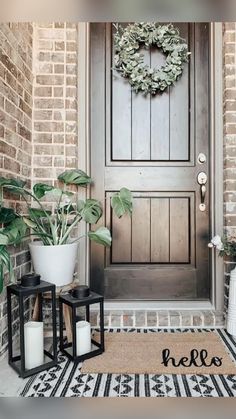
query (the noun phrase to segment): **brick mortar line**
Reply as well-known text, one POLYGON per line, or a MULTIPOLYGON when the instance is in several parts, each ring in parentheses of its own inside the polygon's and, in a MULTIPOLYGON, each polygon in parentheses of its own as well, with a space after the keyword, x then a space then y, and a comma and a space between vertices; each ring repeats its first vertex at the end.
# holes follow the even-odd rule
MULTIPOLYGON (((9 87, 12 92, 17 96, 19 97, 17 98, 22 98, 22 99, 30 108, 30 105, 26 102, 25 101, 22 95, 14 90, 8 83, 8 82, 4 80, 6 79, 1 79, 4 84, 8 87, 9 87)), ((29 92, 21 83, 17 83, 22 87, 23 87, 23 94, 25 90, 25 92, 27 92, 33 101, 33 97, 32 92, 29 92)), ((12 103, 17 107, 18 107, 8 96, 2 95, 3 97, 8 99, 8 101, 12 103)))
MULTIPOLYGON (((7 68, 3 63, 2 65, 7 72, 12 76, 17 83, 17 85, 21 86, 23 89, 23 94, 25 90, 26 91, 32 99, 32 92, 29 92, 22 82, 18 81, 18 80, 7 68)), ((7 86, 11 88, 11 90, 15 93, 20 97, 21 97, 24 103, 30 108, 30 106, 18 92, 12 88, 12 87, 5 79, 1 78, 1 79, 7 86)), ((9 102, 11 101, 8 97, 8 96, 3 95, 3 97, 7 98, 9 102)), ((18 109, 25 113, 24 111, 23 111, 13 103, 18 109)), ((29 83, 31 83, 32 86, 32 81, 31 81, 27 79, 29 83)), ((18 67, 17 68, 18 70, 18 67)))
MULTIPOLYGON (((17 55, 20 59, 25 66, 26 64, 26 66, 31 73, 32 71, 28 65, 23 59, 20 55, 17 48, 16 49, 15 44, 12 44, 6 36, 4 32, 0 29, 0 31, 3 35, 8 43, 10 47, 14 49, 17 55)), ((1 44, 1 48, 5 53, 8 57, 8 54, 6 50, 3 46, 3 44, 1 44)), ((19 42, 15 42, 18 47, 19 45, 22 46, 19 42)), ((18 68, 14 61, 11 60, 14 65, 18 68)), ((27 41, 26 44, 32 48, 32 47, 27 41)), ((30 35, 30 36, 33 42, 33 38, 31 34, 30 35)), ((25 77, 24 73, 19 69, 23 75, 25 77)), ((15 37, 13 33, 12 31, 13 36, 15 37)), ((17 38, 15 38, 16 40, 17 41, 17 38)), ((29 31, 28 32, 29 34, 29 31)))
MULTIPOLYGON (((14 79, 17 83, 18 85, 22 86, 25 91, 31 95, 33 94, 28 90, 28 88, 24 86, 24 83, 20 82, 15 76, 13 73, 11 73, 4 64, 2 64, 4 68, 14 79)), ((28 82, 28 83, 32 85, 32 81, 29 80, 22 72, 17 65, 13 63, 15 67, 16 67, 18 71, 20 71, 23 76, 28 82)), ((11 87, 7 82, 4 78, 4 83, 11 87)), ((20 96, 13 88, 12 90, 20 96)), ((1 47, 2 49, 2 46, 1 47)), ((6 54, 7 56, 7 53, 6 54)))
MULTIPOLYGON (((12 118, 17 122, 24 126, 29 130, 24 122, 22 122, 18 119, 12 114, 7 111, 5 107, 5 99, 4 101, 4 107, 1 108, 4 112, 6 114, 12 118)), ((30 120, 32 119, 32 117, 30 118, 27 113, 23 111, 23 110, 19 108, 19 104, 18 106, 13 103, 6 95, 2 95, 3 98, 9 100, 7 101, 14 105, 13 106, 25 116, 30 120)), ((22 97, 22 96, 14 91, 21 99, 22 97)), ((22 99, 27 106, 30 107, 24 100, 25 99, 22 99)), ((8 126, 7 128, 9 129, 8 126)))
MULTIPOLYGON (((24 163, 23 163, 15 158, 3 154, 3 158, 6 158, 17 163, 19 163, 20 166, 24 165, 25 166, 29 166, 28 164, 24 163)), ((5 171, 4 170, 9 172, 9 170, 4 168, 2 169, 1 167, 1 170, 5 171)), ((16 150, 18 151, 25 152, 21 150, 23 149, 18 148, 16 150)), ((30 157, 30 154, 25 153, 26 154, 30 157)), ((18 174, 16 173, 15 173, 16 175, 18 174)), ((26 175, 25 177, 27 177, 26 175)))
MULTIPOLYGON (((8 143, 5 137, 4 137, 0 139, 2 140, 1 141, 5 143, 16 150, 16 151, 20 151, 30 157, 33 154, 29 153, 18 146, 13 145, 8 143)), ((1 154, 5 157, 7 157, 14 160, 14 158, 10 156, 6 155, 2 153, 1 154)), ((20 134, 14 132, 16 135, 22 138, 20 135, 20 134)), ((28 140, 27 140, 23 137, 26 141, 30 141, 28 140)), ((19 162, 18 159, 17 162, 19 162)), ((1 169, 2 171, 2 168, 1 169)))

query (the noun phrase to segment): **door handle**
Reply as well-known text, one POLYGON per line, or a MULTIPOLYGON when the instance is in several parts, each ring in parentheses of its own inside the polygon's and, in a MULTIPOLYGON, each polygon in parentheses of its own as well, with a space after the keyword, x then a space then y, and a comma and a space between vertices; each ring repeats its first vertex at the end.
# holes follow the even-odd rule
POLYGON ((205 172, 200 172, 197 177, 198 184, 200 185, 200 202, 201 202, 199 206, 200 211, 205 211, 206 209, 205 201, 206 191, 206 186, 205 186, 207 182, 207 176, 205 172))
POLYGON ((200 185, 200 190, 201 204, 204 204, 206 192, 206 186, 204 185, 200 185))

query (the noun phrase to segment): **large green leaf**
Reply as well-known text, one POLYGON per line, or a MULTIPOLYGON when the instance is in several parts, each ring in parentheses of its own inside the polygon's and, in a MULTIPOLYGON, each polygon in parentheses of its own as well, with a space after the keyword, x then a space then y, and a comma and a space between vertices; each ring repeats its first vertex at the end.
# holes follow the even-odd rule
POLYGON ((130 191, 126 188, 122 188, 119 192, 117 192, 112 196, 111 201, 111 205, 115 213, 118 218, 122 217, 127 212, 130 216, 132 213, 132 195, 130 191))
POLYGON ((1 245, 0 246, 0 293, 1 293, 3 289, 4 277, 4 268, 10 273, 10 277, 12 280, 13 272, 13 267, 12 269, 11 259, 10 255, 5 246, 1 245))
POLYGON ((0 188, 3 188, 8 191, 12 194, 17 195, 21 195, 25 194, 24 187, 26 183, 24 181, 12 178, 8 179, 9 178, 0 177, 0 188))
POLYGON ((58 197, 61 197, 62 193, 63 195, 72 196, 73 194, 73 193, 69 191, 63 191, 62 189, 53 187, 53 186, 45 184, 40 183, 33 185, 33 192, 37 199, 40 199, 45 196, 45 195, 50 193, 58 197))
POLYGON ((36 208, 29 208, 28 211, 29 215, 34 219, 47 217, 45 216, 48 215, 50 216, 52 213, 52 212, 48 210, 44 210, 36 208))
POLYGON ((15 209, 10 208, 0 207, 0 224, 4 224, 4 225, 8 224, 14 220, 14 219, 18 217, 14 210, 15 209))
POLYGON ((26 225, 30 228, 35 228, 37 227, 37 223, 33 221, 29 218, 27 217, 23 217, 23 220, 26 225))
POLYGON ((64 172, 58 176, 58 180, 65 183, 66 184, 71 184, 78 185, 84 187, 92 182, 92 180, 86 173, 79 169, 72 169, 64 172))
POLYGON ((81 216, 85 222, 92 224, 94 224, 99 220, 102 215, 102 209, 100 204, 97 200, 93 199, 88 199, 84 202, 79 200, 78 207, 78 211, 81 216))
POLYGON ((20 243, 21 239, 26 235, 27 230, 27 226, 23 220, 22 218, 18 218, 14 220, 1 232, 4 233, 8 238, 9 245, 10 244, 16 244, 20 243))
POLYGON ((12 178, 8 178, 0 177, 0 187, 5 186, 15 186, 21 188, 23 188, 25 186, 26 182, 21 180, 12 178))
POLYGON ((94 231, 90 231, 88 234, 88 235, 91 240, 108 247, 111 246, 112 239, 111 236, 110 231, 105 227, 101 227, 94 231))
POLYGON ((7 245, 9 241, 7 235, 4 235, 6 234, 0 232, 0 246, 3 245, 7 245))
POLYGON ((45 196, 46 193, 51 192, 54 188, 53 186, 41 183, 40 183, 33 185, 33 191, 36 198, 40 199, 45 196))

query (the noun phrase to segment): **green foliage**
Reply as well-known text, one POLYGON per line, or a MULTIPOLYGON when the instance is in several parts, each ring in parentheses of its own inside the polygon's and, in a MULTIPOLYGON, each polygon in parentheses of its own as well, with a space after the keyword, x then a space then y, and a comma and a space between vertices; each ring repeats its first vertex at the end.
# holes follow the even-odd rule
POLYGON ((93 199, 88 199, 84 202, 85 201, 79 201, 78 204, 78 211, 82 218, 86 223, 93 224, 97 223, 97 221, 101 218, 102 214, 102 209, 100 204, 97 200, 93 199))
POLYGON ((132 196, 130 191, 126 188, 122 188, 120 191, 114 194, 113 195, 111 199, 111 205, 117 217, 120 218, 127 212, 130 216, 132 213, 132 196))
POLYGON ((86 173, 81 170, 77 169, 78 170, 72 169, 64 172, 58 176, 58 180, 66 184, 71 184, 78 185, 84 187, 92 182, 92 180, 86 173))
POLYGON ((223 245, 222 250, 219 251, 219 254, 221 257, 228 256, 235 258, 236 256, 236 243, 235 239, 228 239, 227 237, 223 237, 222 241, 223 245))
POLYGON ((45 184, 39 183, 40 184, 35 184, 33 187, 33 192, 36 198, 39 199, 43 198, 45 195, 50 193, 53 195, 61 197, 63 194, 68 196, 72 196, 73 194, 72 192, 68 191, 63 191, 62 189, 58 188, 45 184))
MULTIPOLYGON (((71 242, 71 234, 74 229, 82 220, 89 224, 96 224, 102 216, 103 211, 100 202, 94 199, 87 199, 84 201, 78 199, 79 191, 79 187, 84 187, 93 181, 87 174, 80 170, 68 170, 57 177, 63 184, 63 188, 58 188, 42 183, 35 184, 32 191, 26 188, 24 182, 14 179, 0 178, 0 281, 0 293, 3 285, 4 272, 9 271, 12 276, 11 259, 7 247, 11 245, 17 245, 25 238, 31 236, 36 237, 42 241, 44 245, 62 245, 71 242), (27 213, 21 214, 17 213, 11 208, 7 208, 3 206, 4 189, 18 195, 27 204, 27 213), (54 207, 53 211, 49 211, 42 201, 47 194, 51 194, 54 201, 54 207), (74 186, 72 192, 65 187, 70 184, 74 186)), ((126 213, 131 215, 132 209, 132 197, 130 191, 123 187, 121 190, 113 195, 111 201, 113 209, 116 215, 120 217, 126 213)), ((92 240, 102 245, 107 246, 111 246, 111 233, 106 227, 100 226, 97 230, 88 232, 88 237, 92 240)), ((75 241, 80 240, 79 236, 75 241)))
POLYGON ((223 236, 223 237, 216 235, 211 239, 211 241, 208 245, 209 248, 215 248, 218 252, 219 250, 219 256, 223 257, 227 256, 228 257, 236 258, 236 238, 234 237, 223 236))
POLYGON ((51 192, 54 188, 55 187, 46 184, 38 183, 33 186, 33 191, 35 195, 38 199, 40 199, 45 196, 48 192, 51 192))
POLYGON ((22 188, 25 186, 26 182, 21 180, 9 178, 0 177, 0 188, 5 186, 5 187, 9 186, 13 186, 17 187, 22 188))
POLYGON ((10 278, 12 279, 13 274, 13 270, 11 260, 10 254, 9 253, 4 245, 0 245, 0 295, 2 291, 4 283, 4 269, 10 273, 10 278))
POLYGON ((94 231, 90 231, 88 234, 89 238, 99 244, 101 244, 105 246, 111 246, 112 239, 111 236, 110 231, 105 227, 101 227, 94 231))
POLYGON ((116 31, 114 36, 115 46, 115 53, 114 58, 115 64, 115 68, 123 77, 128 78, 130 84, 135 92, 142 92, 145 94, 151 93, 153 95, 164 91, 178 80, 182 74, 184 65, 188 60, 189 53, 186 41, 180 37, 178 29, 171 24, 164 25, 160 25, 156 23, 136 23, 127 25, 124 30, 120 25, 115 25, 116 31), (159 48, 166 56, 166 64, 158 68, 151 68, 144 64, 144 55, 137 51, 143 46, 148 49, 152 46, 159 48))
POLYGON ((6 225, 8 224, 16 218, 17 218, 17 216, 14 210, 11 208, 0 207, 0 224, 4 224, 6 225))
POLYGON ((44 210, 37 208, 28 208, 28 212, 31 218, 43 218, 47 216, 47 215, 51 215, 52 213, 51 211, 43 209, 44 210))
MULTIPOLYGON (((23 237, 25 237, 27 229, 27 226, 24 221, 24 220, 23 216, 22 218, 17 218, 15 219, 9 224, 4 228, 2 229, 1 233, 8 238, 8 245, 15 245, 19 244, 22 240, 23 237)), ((0 245, 3 244, 2 240, 1 242, 0 240, 0 245)))

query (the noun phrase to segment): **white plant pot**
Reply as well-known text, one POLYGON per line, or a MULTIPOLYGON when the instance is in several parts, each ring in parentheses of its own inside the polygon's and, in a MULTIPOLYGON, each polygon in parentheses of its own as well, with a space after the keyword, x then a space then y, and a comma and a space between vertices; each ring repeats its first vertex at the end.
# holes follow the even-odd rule
POLYGON ((52 283, 59 287, 64 286, 70 284, 73 280, 73 276, 78 253, 78 243, 67 244, 63 245, 56 245, 52 246, 48 245, 44 245, 40 242, 33 242, 29 244, 32 261, 35 273, 40 275, 42 280, 52 283))
POLYGON ((230 275, 229 296, 228 310, 227 323, 227 329, 228 333, 235 337, 236 337, 236 268, 232 269, 230 275))

